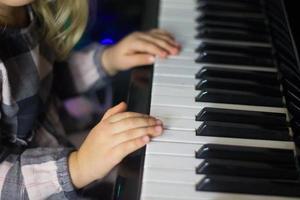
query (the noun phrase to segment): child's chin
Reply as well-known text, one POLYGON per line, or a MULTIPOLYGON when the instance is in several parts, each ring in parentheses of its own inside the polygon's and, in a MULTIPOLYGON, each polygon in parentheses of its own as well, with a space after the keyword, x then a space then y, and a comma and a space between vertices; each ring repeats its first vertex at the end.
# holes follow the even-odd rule
POLYGON ((3 5, 16 7, 23 6, 27 5, 33 2, 35 0, 0 0, 0 5, 3 4, 3 5))

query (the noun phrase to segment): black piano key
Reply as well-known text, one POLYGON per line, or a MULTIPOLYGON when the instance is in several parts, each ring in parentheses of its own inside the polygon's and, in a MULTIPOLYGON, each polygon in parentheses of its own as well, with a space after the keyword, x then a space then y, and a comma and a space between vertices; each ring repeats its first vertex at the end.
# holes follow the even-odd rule
POLYGON ((248 24, 237 22, 216 21, 210 21, 204 20, 200 22, 199 21, 196 28, 198 31, 203 29, 204 27, 217 28, 229 28, 233 30, 239 30, 250 31, 263 34, 269 34, 267 27, 257 27, 250 24, 250 25, 248 24))
POLYGON ((261 28, 267 28, 266 21, 267 20, 248 17, 245 15, 239 17, 231 16, 222 16, 214 14, 210 14, 206 13, 201 15, 196 19, 197 22, 210 21, 215 21, 221 23, 221 22, 228 23, 239 23, 246 24, 249 26, 251 26, 261 28))
POLYGON ((245 5, 239 5, 241 6, 226 4, 221 5, 209 3, 203 3, 198 5, 197 10, 201 12, 209 11, 222 12, 244 12, 247 14, 261 14, 262 12, 262 7, 252 7, 245 5))
MULTIPOLYGON (((297 61, 294 55, 294 54, 293 50, 289 48, 287 44, 289 43, 287 42, 285 43, 284 41, 275 39, 274 43, 273 43, 276 48, 278 51, 278 53, 277 54, 281 57, 279 58, 283 57, 288 58, 288 60, 292 63, 297 63, 297 61)), ((298 64, 293 64, 296 65, 298 64)))
POLYGON ((199 191, 215 192, 236 193, 266 195, 286 196, 293 197, 300 197, 300 184, 298 181, 278 180, 261 179, 230 176, 218 176, 208 175, 200 181, 196 186, 196 190, 199 191))
POLYGON ((201 2, 209 3, 214 2, 220 4, 220 3, 227 4, 240 4, 250 6, 255 6, 259 7, 263 5, 262 4, 261 0, 226 0, 224 3, 224 0, 198 0, 198 3, 203 3, 201 2))
POLYGON ((293 102, 288 101, 287 106, 288 109, 291 114, 295 117, 300 118, 300 105, 298 105, 293 102))
POLYGON ((260 162, 238 161, 234 160, 214 159, 205 159, 196 169, 196 173, 199 174, 214 175, 235 176, 248 177, 257 178, 280 179, 284 179, 297 180, 299 176, 297 169, 291 169, 278 166, 268 163, 260 162))
POLYGON ((251 9, 249 9, 249 11, 240 10, 235 8, 229 7, 224 7, 213 5, 206 4, 206 6, 201 6, 201 4, 199 4, 198 8, 197 8, 200 13, 218 15, 218 16, 237 17, 241 17, 252 18, 264 20, 266 19, 266 17, 265 13, 258 11, 260 12, 251 11, 251 9))
POLYGON ((274 62, 272 59, 268 58, 258 58, 254 56, 249 56, 245 54, 239 53, 224 52, 220 51, 216 51, 204 50, 206 51, 199 52, 199 56, 196 60, 197 63, 215 63, 219 64, 238 65, 244 65, 270 67, 274 68, 274 62))
POLYGON ((281 62, 278 66, 280 71, 283 75, 285 79, 293 81, 295 84, 296 85, 300 85, 300 74, 298 70, 297 69, 298 66, 290 66, 285 63, 281 62))
POLYGON ((251 1, 245 2, 247 1, 230 0, 224 1, 226 2, 219 0, 200 0, 199 2, 198 0, 198 5, 212 5, 226 7, 231 7, 235 8, 246 9, 247 8, 251 10, 253 9, 258 10, 262 10, 262 6, 260 2, 251 1))
POLYGON ((196 50, 196 52, 213 51, 227 52, 240 54, 258 57, 260 57, 272 59, 273 53, 271 48, 267 47, 263 47, 245 46, 236 45, 230 44, 232 45, 224 44, 216 44, 203 42, 200 45, 196 50))
POLYGON ((296 70, 298 70, 297 67, 298 67, 297 60, 292 59, 288 57, 284 54, 279 53, 278 55, 277 53, 277 59, 281 62, 279 63, 284 63, 286 65, 290 67, 292 67, 296 70))
POLYGON ((283 101, 281 97, 273 97, 257 95, 257 94, 245 91, 224 90, 218 89, 204 89, 206 90, 202 90, 200 94, 195 98, 196 102, 203 102, 220 103, 239 104, 246 105, 267 106, 279 107, 283 107, 283 101))
POLYGON ((211 29, 223 29, 227 30, 229 29, 233 31, 239 31, 251 33, 258 34, 262 34, 266 35, 270 33, 265 29, 262 29, 253 27, 245 26, 233 26, 229 24, 219 24, 211 23, 201 22, 203 23, 199 23, 196 29, 197 29, 198 32, 206 28, 211 29))
POLYGON ((270 37, 267 35, 256 34, 249 31, 237 31, 229 29, 206 28, 205 28, 201 29, 203 30, 198 30, 198 33, 196 37, 198 39, 204 39, 202 38, 211 39, 224 40, 231 41, 235 41, 252 42, 256 42, 269 43, 270 41, 270 37))
POLYGON ((197 85, 196 86, 196 90, 213 89, 223 89, 227 90, 246 91, 252 92, 254 93, 267 96, 282 97, 282 94, 279 86, 262 85, 262 84, 251 81, 245 80, 228 79, 222 78, 207 78, 205 79, 201 79, 197 85))
POLYGON ((275 86, 279 86, 278 75, 279 74, 271 72, 251 71, 245 70, 231 69, 212 67, 204 67, 196 74, 196 78, 200 79, 204 79, 212 77, 219 78, 227 78, 241 80, 246 80, 258 82, 262 84, 267 84, 275 86))
POLYGON ((292 49, 292 42, 288 31, 284 29, 282 29, 282 26, 278 26, 278 25, 272 23, 271 25, 270 23, 270 28, 272 31, 271 33, 274 39, 284 41, 288 43, 283 43, 290 49, 292 49))
MULTIPOLYGON (((287 91, 286 96, 286 100, 291 103, 292 103, 298 107, 300 106, 300 100, 299 96, 298 96, 290 91, 287 91)), ((298 114, 297 115, 298 117, 298 114)))
POLYGON ((199 150, 195 152, 195 157, 199 159, 226 159, 244 161, 262 162, 269 163, 273 163, 279 166, 291 168, 296 168, 295 162, 295 158, 293 150, 282 149, 268 148, 256 147, 252 147, 233 145, 211 144, 204 144, 199 150))
POLYGON ((213 108, 205 107, 196 117, 196 121, 217 121, 221 122, 240 123, 250 124, 265 125, 269 125, 281 127, 287 127, 286 115, 284 114, 279 113, 259 112, 251 111, 235 110, 227 109, 213 108))
POLYGON ((291 125, 292 129, 294 132, 293 139, 296 145, 296 146, 300 146, 300 119, 298 117, 294 117, 291 121, 291 125))
POLYGON ((291 141, 292 139, 290 135, 289 136, 289 131, 287 127, 279 127, 265 126, 246 124, 231 123, 217 122, 210 121, 206 121, 202 123, 202 124, 196 131, 196 135, 199 136, 223 137, 235 138, 252 139, 272 140, 285 141, 291 141))
POLYGON ((300 87, 296 85, 298 84, 292 80, 287 79, 283 79, 282 82, 282 84, 285 89, 285 95, 287 95, 287 91, 289 91, 295 95, 299 97, 300 97, 300 87))

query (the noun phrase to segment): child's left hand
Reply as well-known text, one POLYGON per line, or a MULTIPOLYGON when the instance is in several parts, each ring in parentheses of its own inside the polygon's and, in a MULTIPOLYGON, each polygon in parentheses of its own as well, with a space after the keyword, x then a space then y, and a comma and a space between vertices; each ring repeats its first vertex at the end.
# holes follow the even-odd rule
POLYGON ((141 66, 146 65, 153 64, 155 60, 155 55, 161 58, 165 58, 170 55, 174 55, 178 54, 180 50, 180 46, 174 39, 171 34, 165 31, 157 29, 155 29, 148 32, 137 32, 133 33, 126 37, 117 44, 108 48, 103 52, 101 60, 102 60, 103 66, 109 75, 115 75, 117 72, 127 70, 133 67, 141 66))

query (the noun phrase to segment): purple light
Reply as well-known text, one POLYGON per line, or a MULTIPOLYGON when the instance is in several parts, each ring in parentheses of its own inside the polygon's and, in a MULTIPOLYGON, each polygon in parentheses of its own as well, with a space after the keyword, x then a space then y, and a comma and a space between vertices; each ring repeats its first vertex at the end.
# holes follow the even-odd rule
POLYGON ((99 42, 103 45, 111 45, 115 43, 113 39, 109 38, 104 38, 106 39, 103 39, 99 42))

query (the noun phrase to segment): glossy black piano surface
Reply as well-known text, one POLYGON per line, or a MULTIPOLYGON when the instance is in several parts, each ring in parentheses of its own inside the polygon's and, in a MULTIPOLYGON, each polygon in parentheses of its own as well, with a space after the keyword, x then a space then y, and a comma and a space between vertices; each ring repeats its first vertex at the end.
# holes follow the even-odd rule
MULTIPOLYGON (((145 148, 127 157, 120 165, 118 169, 118 176, 114 186, 114 191, 111 197, 114 200, 136 200, 140 199, 145 148)), ((153 68, 148 66, 144 68, 137 69, 132 72, 128 103, 131 111, 146 113, 149 113, 151 94, 153 68)), ((299 22, 297 1, 288 0, 284 1, 287 13, 278 13, 280 18, 288 16, 289 22, 288 26, 293 36, 290 48, 294 48, 295 51, 300 48, 300 31, 298 27, 299 22)), ((295 135, 294 139, 297 145, 298 143, 298 134, 300 130, 300 108, 297 107, 298 99, 285 89, 285 94, 289 111, 293 117, 291 121, 291 126, 293 129, 295 135)), ((293 85, 300 86, 300 78, 299 61, 296 56, 295 64, 287 69, 283 68, 282 73, 286 77, 282 79, 283 86, 290 88, 292 92, 298 93, 297 87, 293 87, 293 85)), ((148 0, 146 5, 144 19, 144 30, 157 27, 157 22, 159 6, 159 0, 148 0)), ((213 191, 216 185, 220 187, 224 184, 234 185, 243 183, 244 180, 238 178, 229 180, 218 177, 214 177, 214 173, 208 177, 212 185, 201 186, 201 183, 196 187, 204 190, 213 191)), ((271 190, 275 188, 268 188, 262 179, 261 182, 247 182, 249 187, 261 186, 261 190, 271 190)), ((232 163, 234 166, 228 168, 226 173, 233 173, 231 169, 240 169, 235 166, 242 166, 243 162, 240 160, 232 163)), ((223 164, 217 161, 208 161, 210 166, 214 166, 213 169, 217 170, 223 164)), ((212 169, 199 166, 196 170, 201 171, 206 170, 208 174, 212 169)), ((286 172, 286 176, 295 177, 295 171, 291 170, 290 173, 286 172)), ((265 4, 273 4, 273 0, 264 0, 265 4)), ((274 169, 274 173, 270 173, 270 177, 279 172, 274 169)), ((253 174, 243 174, 249 178, 253 177, 253 174)), ((211 148, 216 150, 223 147, 213 146, 211 148)), ((276 185, 277 190, 280 191, 280 182, 276 185)), ((222 188, 230 193, 232 188, 222 188)), ((226 156, 224 152, 216 155, 222 156, 226 156)), ((291 191, 282 191, 288 195, 291 191)), ((201 156, 201 149, 196 155, 201 156)), ((266 167, 266 171, 262 171, 261 173, 265 173, 269 171, 266 167)), ((244 155, 251 157, 251 153, 244 155)), ((298 174, 296 174, 296 179, 298 178, 298 174)))

